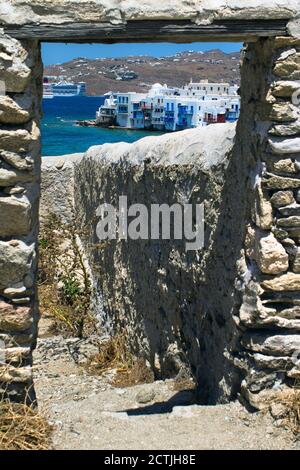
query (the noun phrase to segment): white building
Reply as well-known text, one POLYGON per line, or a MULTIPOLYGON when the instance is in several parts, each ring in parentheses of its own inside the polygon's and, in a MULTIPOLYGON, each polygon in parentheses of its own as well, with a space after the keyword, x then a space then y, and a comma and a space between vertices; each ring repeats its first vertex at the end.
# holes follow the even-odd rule
POLYGON ((143 113, 140 105, 141 101, 145 99, 147 95, 133 92, 127 93, 116 93, 117 103, 117 116, 116 121, 118 126, 126 128, 144 128, 144 118, 143 113))
MULTIPOLYGON (((236 85, 231 86, 227 83, 209 83, 206 79, 196 83, 192 82, 181 88, 170 87, 156 83, 151 87, 148 93, 137 93, 133 92, 123 93, 114 93, 113 96, 116 100, 116 124, 121 127, 135 129, 148 129, 172 131, 201 126, 205 126, 213 123, 230 121, 234 121, 238 119, 240 112, 240 99, 237 93, 238 88, 236 85)), ((103 108, 103 112, 108 110, 103 108)), ((101 115, 101 107, 99 112, 101 115)))
POLYGON ((221 96, 229 93, 230 85, 227 83, 211 83, 207 80, 202 80, 199 82, 194 82, 191 80, 189 84, 185 85, 182 90, 189 96, 192 95, 192 96, 213 95, 221 96))

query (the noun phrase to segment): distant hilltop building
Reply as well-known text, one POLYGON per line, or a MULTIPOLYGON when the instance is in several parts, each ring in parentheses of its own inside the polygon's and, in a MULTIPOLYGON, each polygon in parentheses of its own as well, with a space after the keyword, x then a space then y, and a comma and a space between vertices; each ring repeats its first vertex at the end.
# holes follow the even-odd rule
POLYGON ((138 93, 134 92, 122 93, 108 93, 104 105, 100 107, 96 115, 96 124, 100 126, 107 126, 114 125, 129 129, 146 129, 174 131, 217 123, 232 122, 238 120, 240 113, 240 99, 237 85, 231 86, 227 83, 211 83, 204 79, 197 83, 192 81, 182 88, 170 87, 156 83, 152 86, 148 93, 138 93))
POLYGON ((57 83, 50 83, 48 78, 45 76, 43 87, 43 98, 63 97, 86 96, 86 82, 81 82, 77 83, 65 81, 61 81, 57 83))

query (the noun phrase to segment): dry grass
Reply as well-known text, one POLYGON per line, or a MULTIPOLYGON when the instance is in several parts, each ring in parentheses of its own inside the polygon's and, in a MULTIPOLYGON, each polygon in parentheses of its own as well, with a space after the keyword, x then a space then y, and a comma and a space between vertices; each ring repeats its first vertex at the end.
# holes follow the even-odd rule
POLYGON ((52 428, 45 417, 39 413, 33 408, 23 404, 17 404, 2 400, 0 403, 0 450, 49 450, 51 447, 51 438, 52 428))
MULTIPOLYGON (((73 306, 65 304, 62 302, 54 285, 47 284, 39 285, 39 299, 41 316, 43 317, 51 322, 50 333, 61 335, 65 337, 76 337, 78 334, 78 317, 80 318, 73 306)), ((96 331, 95 320, 93 316, 88 313, 85 318, 84 333, 85 336, 92 334, 96 331)))
POLYGON ((177 379, 174 381, 173 388, 174 391, 179 391, 196 390, 196 386, 195 381, 191 378, 186 377, 186 378, 177 379))
POLYGON ((60 301, 58 297, 57 292, 53 285, 45 284, 39 286, 39 298, 41 315, 46 317, 47 319, 51 319, 51 333, 56 334, 61 334, 64 336, 73 336, 76 331, 73 321, 73 309, 67 305, 63 305, 60 301))
POLYGON ((113 336, 106 341, 99 345, 99 352, 91 357, 87 365, 89 371, 101 375, 107 371, 113 369, 122 370, 126 370, 132 367, 134 361, 133 357, 129 352, 127 347, 126 336, 122 334, 118 334, 113 336))
POLYGON ((285 390, 278 394, 278 396, 274 402, 284 406, 285 410, 284 419, 284 423, 287 427, 291 429, 295 436, 299 438, 300 436, 300 389, 299 384, 293 388, 285 390))
POLYGON ((154 376, 151 370, 147 366, 145 360, 140 358, 133 363, 132 367, 126 370, 119 370, 112 381, 112 385, 122 388, 123 387, 128 387, 141 384, 150 383, 154 382, 154 376))
POLYGON ((91 357, 87 365, 88 371, 93 374, 97 374, 101 375, 106 372, 114 369, 117 372, 111 382, 115 387, 126 387, 146 383, 150 383, 154 381, 153 373, 148 368, 144 359, 135 359, 133 355, 129 352, 126 334, 120 333, 110 338, 99 346, 99 353, 91 357))

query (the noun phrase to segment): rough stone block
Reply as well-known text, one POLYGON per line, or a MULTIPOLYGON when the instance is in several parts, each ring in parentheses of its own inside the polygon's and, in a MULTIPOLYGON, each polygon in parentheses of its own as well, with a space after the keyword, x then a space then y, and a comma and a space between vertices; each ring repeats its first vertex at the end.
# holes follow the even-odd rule
POLYGON ((283 78, 288 78, 292 80, 300 80, 300 54, 294 49, 291 54, 282 58, 277 61, 274 67, 273 72, 276 76, 283 78))
POLYGON ((6 237, 26 235, 30 232, 32 225, 32 215, 31 211, 32 207, 29 201, 25 196, 21 197, 12 196, 10 197, 0 197, 0 219, 1 223, 0 228, 0 237, 6 238, 6 237))
POLYGON ((0 96, 0 123, 5 124, 22 124, 27 123, 30 119, 30 113, 26 109, 22 109, 13 99, 8 96, 0 96))
POLYGON ((288 124, 279 124, 275 125, 269 130, 269 134, 279 136, 295 136, 300 135, 300 122, 298 119, 296 122, 292 122, 288 124))
POLYGON ((290 175, 296 174, 298 171, 294 161, 290 158, 276 159, 278 158, 272 158, 267 161, 267 169, 271 172, 285 174, 290 175))
POLYGON ((0 187, 6 187, 13 186, 18 183, 28 183, 33 181, 33 177, 31 173, 26 172, 22 172, 22 171, 10 168, 11 169, 4 168, 0 168, 0 187))
POLYGON ((0 143, 1 149, 6 151, 18 153, 19 152, 29 152, 33 148, 34 144, 38 143, 40 136, 40 132, 39 127, 34 120, 28 127, 27 129, 0 129, 0 143))
POLYGON ((23 333, 21 332, 10 332, 10 334, 6 333, 0 333, 0 341, 4 341, 3 342, 5 346, 5 349, 10 348, 19 347, 23 347, 30 348, 33 342, 34 338, 34 336, 31 330, 27 330, 27 331, 23 333))
POLYGON ((271 335, 267 333, 246 333, 242 339, 242 344, 248 349, 252 351, 257 352, 264 354, 278 356, 290 356, 296 351, 300 351, 300 335, 291 335, 287 334, 283 335, 271 335))
POLYGON ((282 227, 287 229, 291 227, 299 227, 300 225, 300 216, 289 216, 291 217, 277 219, 277 223, 279 227, 282 227))
POLYGON ((300 137, 296 137, 291 139, 283 139, 277 138, 273 137, 275 138, 270 138, 268 142, 273 153, 278 154, 288 154, 299 153, 300 151, 300 137))
POLYGON ((279 211, 281 215, 288 217, 289 216, 299 216, 300 214, 300 205, 296 203, 292 203, 294 204, 287 205, 283 207, 278 208, 278 212, 279 211))
POLYGON ((0 365, 0 382, 9 383, 28 383, 32 381, 32 370, 30 366, 24 367, 3 366, 0 365))
POLYGON ((249 227, 246 239, 247 255, 256 261, 259 268, 264 274, 278 274, 287 271, 289 264, 288 262, 289 258, 283 246, 277 240, 272 233, 267 234, 264 232, 249 227))
POLYGON ((28 245, 21 241, 13 240, 8 242, 0 241, 0 288, 4 289, 20 282, 22 282, 24 277, 30 272, 35 256, 34 244, 28 245))
POLYGON ((273 84, 272 89, 272 94, 277 97, 289 98, 290 97, 295 93, 300 92, 300 83, 297 81, 278 81, 273 84))
POLYGON ((263 181, 264 186, 269 189, 279 190, 280 189, 284 190, 285 189, 295 189, 300 188, 300 179, 285 177, 274 175, 272 175, 268 178, 264 178, 263 181))
POLYGON ((264 230, 268 230, 272 227, 273 221, 273 210, 272 205, 270 201, 265 193, 262 188, 261 181, 257 186, 255 191, 255 195, 254 204, 252 210, 252 219, 255 224, 260 228, 264 230))
POLYGON ((15 332, 25 331, 32 327, 33 321, 33 315, 32 308, 27 306, 15 306, 11 304, 4 301, 0 301, 0 330, 10 333, 15 332))
POLYGON ((269 115, 269 119, 274 121, 281 122, 291 122, 296 121, 299 117, 299 112, 297 108, 297 107, 292 104, 288 103, 277 103, 273 104, 269 115))
MULTIPOLYGON (((20 153, 20 154, 12 152, 6 151, 0 149, 0 159, 1 159, 14 168, 21 171, 32 171, 34 167, 34 161, 33 157, 29 154, 24 153, 24 154, 20 153)), ((20 179, 20 176, 22 179, 22 173, 18 173, 20 179)), ((23 175, 23 178, 25 178, 29 179, 28 176, 23 175)), ((2 177, 2 179, 5 184, 5 177, 2 177)), ((1 181, 0 179, 0 183, 1 185, 1 181)), ((13 176, 10 177, 13 178, 13 176)))
MULTIPOLYGON (((300 274, 289 272, 276 277, 272 279, 266 280, 261 283, 262 288, 266 290, 276 291, 280 292, 281 291, 295 291, 300 290, 300 274)), ((300 342, 300 336, 299 339, 300 342)))
POLYGON ((8 36, 1 34, 0 37, 1 48, 0 59, 0 80, 4 80, 6 87, 6 91, 9 92, 21 93, 25 91, 31 79, 31 69, 27 64, 29 57, 32 52, 25 49, 20 42, 8 36))
POLYGON ((295 201, 294 196, 292 191, 279 191, 275 193, 274 193, 271 198, 270 200, 274 207, 278 208, 284 206, 290 205, 294 203, 295 201))
POLYGON ((16 365, 21 365, 23 361, 27 359, 30 355, 31 353, 31 349, 27 347, 13 347, 15 348, 0 349, 0 355, 1 357, 5 357, 5 361, 7 364, 16 365))
MULTIPOLYGON (((295 256, 292 264, 292 268, 293 272, 298 273, 300 273, 300 252, 299 247, 297 247, 295 256)), ((300 314, 300 311, 299 312, 300 314)), ((299 316, 300 318, 300 315, 299 316)))

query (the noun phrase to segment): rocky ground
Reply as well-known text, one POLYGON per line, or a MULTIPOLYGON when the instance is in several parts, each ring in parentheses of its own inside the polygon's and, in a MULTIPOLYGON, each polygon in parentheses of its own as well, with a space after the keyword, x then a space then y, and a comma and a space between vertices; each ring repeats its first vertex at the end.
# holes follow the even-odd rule
POLYGON ((300 449, 299 443, 295 442, 289 432, 277 426, 270 414, 249 413, 237 402, 225 405, 211 406, 200 406, 196 404, 194 391, 190 390, 176 391, 172 380, 163 381, 126 388, 116 388, 109 384, 112 371, 101 377, 89 375, 80 364, 84 362, 87 356, 95 350, 93 343, 71 339, 67 340, 59 336, 40 339, 35 354, 35 380, 40 409, 46 412, 54 426, 53 444, 55 449, 90 449, 125 450, 136 449, 159 450, 208 449, 300 449))

